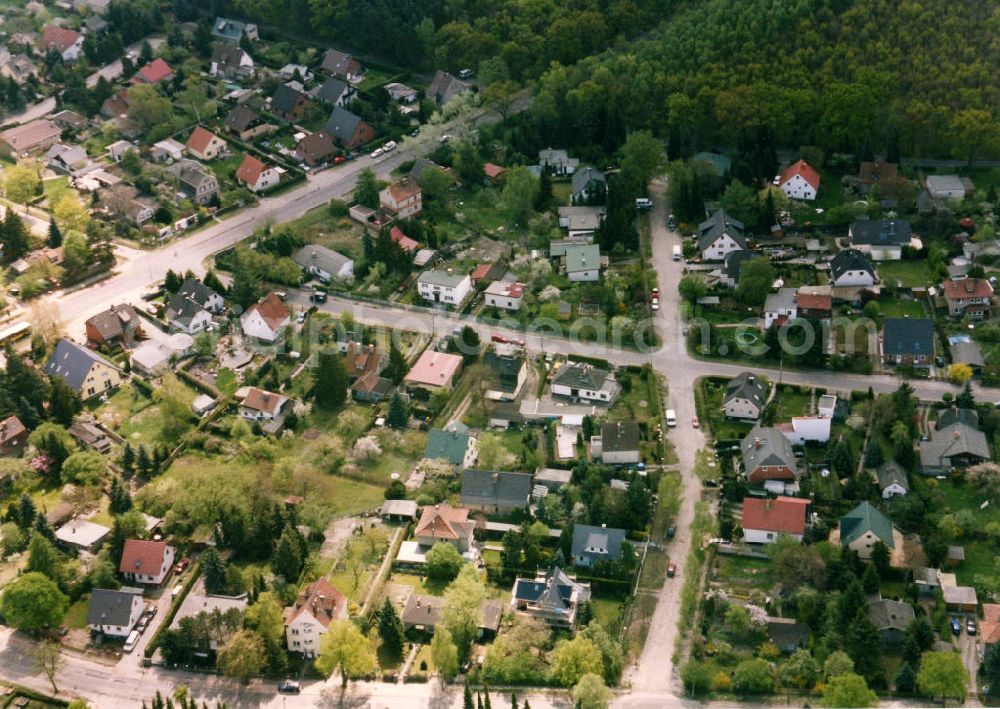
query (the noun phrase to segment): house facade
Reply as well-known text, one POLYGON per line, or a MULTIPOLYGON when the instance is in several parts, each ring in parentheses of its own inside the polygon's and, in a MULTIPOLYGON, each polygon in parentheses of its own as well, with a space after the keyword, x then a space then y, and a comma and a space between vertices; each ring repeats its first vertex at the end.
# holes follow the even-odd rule
POLYGON ((245 155, 244 159, 236 172, 235 179, 250 190, 257 193, 262 192, 278 185, 280 181, 280 174, 276 168, 263 162, 252 155, 245 155))
POLYGON ((124 638, 129 635, 142 616, 145 607, 142 594, 134 591, 102 589, 93 589, 87 611, 87 625, 91 632, 111 637, 124 638))
POLYGON ((495 281, 488 286, 484 292, 484 301, 487 306, 504 310, 517 311, 520 309, 525 288, 525 284, 499 281, 495 281))
POLYGON ((299 653, 310 658, 319 654, 322 637, 328 630, 331 622, 348 618, 348 600, 340 591, 325 579, 320 579, 304 587, 298 595, 294 604, 285 609, 284 621, 287 651, 299 653))
POLYGON ((171 571, 174 561, 175 549, 164 542, 129 539, 125 542, 118 571, 130 582, 146 585, 157 586, 161 585, 171 571))
POLYGON ((90 318, 85 322, 85 326, 88 342, 96 346, 104 345, 110 347, 120 346, 126 349, 132 348, 143 335, 140 317, 133 306, 125 304, 111 306, 112 307, 90 318))
POLYGON ((591 598, 591 589, 589 583, 581 583, 556 565, 544 573, 540 573, 534 578, 516 577, 511 592, 511 611, 537 618, 556 629, 572 630, 576 627, 578 609, 591 598))
POLYGON ((443 502, 437 505, 425 507, 414 531, 414 535, 419 545, 423 547, 431 547, 435 544, 441 542, 451 544, 461 553, 467 553, 473 546, 473 535, 475 527, 475 521, 469 519, 469 510, 465 508, 455 508, 443 502))
POLYGON ((830 262, 830 271, 833 285, 837 287, 871 287, 880 281, 874 265, 863 252, 857 249, 845 249, 837 254, 830 262))
POLYGON ((198 125, 192 133, 186 144, 187 149, 190 155, 199 159, 209 161, 215 159, 227 151, 227 144, 225 140, 208 130, 198 125))
POLYGON ((586 363, 566 363, 559 371, 552 381, 551 390, 552 395, 567 397, 571 399, 597 403, 609 404, 614 400, 618 390, 617 383, 612 373, 598 368, 586 363))
POLYGON ((621 546, 626 540, 626 531, 621 529, 579 524, 574 524, 571 548, 571 556, 574 564, 579 567, 590 568, 600 562, 612 562, 620 558, 622 553, 621 546))
POLYGON ((934 344, 934 322, 927 318, 886 318, 883 323, 881 338, 882 363, 887 366, 901 366, 930 367, 933 363, 935 349, 934 344))
POLYGON ((463 303, 472 291, 472 283, 470 277, 466 274, 458 274, 437 270, 431 270, 422 272, 417 281, 418 293, 426 302, 449 305, 457 307, 463 303))
POLYGON ((97 353, 62 337, 58 342, 44 369, 45 373, 62 379, 85 400, 108 392, 121 384, 121 372, 117 367, 97 353))
POLYGON ((952 279, 945 280, 942 284, 942 291, 947 304, 950 317, 956 318, 968 317, 973 320, 983 320, 991 318, 993 289, 989 281, 984 278, 963 278, 958 280, 952 279))
POLYGON ((746 420, 758 420, 763 412, 768 397, 769 389, 767 383, 752 372, 742 372, 727 383, 723 403, 723 410, 727 418, 746 420))
POLYGON ((731 217, 722 210, 717 210, 711 217, 699 224, 696 241, 703 260, 708 261, 723 261, 730 252, 747 249, 747 245, 743 223, 731 217))
POLYGON ((782 496, 772 499, 749 497, 743 499, 743 515, 741 525, 744 535, 744 541, 749 543, 770 544, 775 543, 782 536, 801 542, 804 536, 806 521, 806 510, 810 501, 805 499, 782 496))
POLYGON ((896 260, 901 259, 903 246, 909 245, 912 235, 910 224, 904 220, 876 220, 862 219, 854 222, 849 228, 848 237, 851 244, 854 248, 869 256, 873 261, 896 260))
POLYGON ((382 190, 379 195, 380 207, 389 213, 397 219, 407 219, 419 215, 422 209, 422 191, 417 181, 405 177, 402 181, 391 184, 382 190))
POLYGON ((277 295, 272 291, 259 302, 250 306, 243 314, 240 319, 242 329, 245 335, 267 342, 274 342, 279 338, 283 331, 291 322, 291 313, 277 295))
POLYGON ((818 171, 801 159, 784 170, 778 178, 777 184, 783 193, 790 198, 811 201, 815 200, 820 186, 820 175, 818 171))
POLYGON ((848 547, 857 552, 862 559, 870 559, 875 545, 880 542, 891 550, 895 548, 895 532, 892 522, 883 514, 865 500, 846 515, 840 519, 840 542, 843 547, 848 547))

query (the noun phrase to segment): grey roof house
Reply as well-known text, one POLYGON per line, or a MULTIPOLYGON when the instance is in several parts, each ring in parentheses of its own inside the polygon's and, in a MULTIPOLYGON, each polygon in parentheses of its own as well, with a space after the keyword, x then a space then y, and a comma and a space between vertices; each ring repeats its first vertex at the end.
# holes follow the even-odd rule
POLYGON ((355 88, 343 79, 335 77, 329 77, 322 85, 313 90, 312 94, 314 98, 334 106, 344 106, 352 99, 356 92, 355 88))
POLYGON ((763 379, 748 371, 744 371, 727 382, 723 400, 723 410, 728 418, 748 420, 758 420, 762 414, 768 398, 769 389, 768 385, 763 379))
POLYGON ((571 179, 571 199, 573 204, 585 203, 591 200, 603 201, 607 188, 607 179, 604 173, 596 168, 589 166, 575 170, 571 179))
POLYGON ((503 513, 528 506, 532 488, 532 475, 527 473, 467 469, 462 474, 460 501, 462 505, 471 509, 495 513, 503 513))
POLYGON ((721 209, 715 211, 709 218, 699 224, 696 239, 699 251, 703 259, 713 261, 722 261, 730 252, 747 249, 744 224, 740 221, 735 219, 721 209))
POLYGON ((120 372, 117 367, 99 354, 62 337, 58 342, 44 369, 45 373, 51 376, 57 376, 63 380, 84 399, 101 394, 117 386, 121 379, 120 372))
POLYGON ((574 524, 571 548, 571 556, 575 565, 589 568, 602 561, 609 562, 617 560, 621 557, 621 545, 626 542, 626 531, 622 529, 595 526, 582 524, 574 524))
POLYGON ((468 85, 447 72, 438 70, 435 74, 425 93, 426 97, 435 101, 438 105, 443 106, 448 103, 451 99, 469 89, 468 85))
POLYGON ((979 429, 976 411, 958 409, 943 413, 930 435, 930 440, 919 442, 919 456, 922 472, 929 475, 947 473, 956 468, 963 468, 990 460, 991 456, 989 444, 985 434, 979 429))
POLYGON ((884 499, 890 499, 894 497, 908 494, 909 490, 909 484, 907 472, 901 465, 894 461, 886 461, 876 469, 876 476, 880 492, 884 499))
POLYGON ((888 366, 896 365, 928 367, 932 364, 934 355, 934 322, 928 318, 886 318, 883 323, 882 338, 882 362, 888 366))
POLYGON ((591 437, 591 453, 594 458, 599 457, 603 463, 613 465, 631 464, 640 462, 640 429, 638 423, 634 421, 618 421, 602 423, 600 431, 600 435, 591 437))
POLYGON ((316 244, 308 244, 300 249, 293 255, 293 259, 308 275, 318 278, 324 282, 329 282, 336 278, 353 279, 353 260, 335 251, 316 244))
POLYGON ((769 480, 796 481, 799 475, 798 463, 790 442, 781 431, 771 427, 764 428, 759 426, 752 429, 741 442, 741 447, 745 473, 750 484, 762 484, 769 480))
POLYGON ((468 433, 468 429, 460 424, 452 424, 446 429, 433 429, 429 432, 423 458, 432 459, 444 459, 456 466, 466 467, 470 466, 475 458, 475 439, 468 433))
POLYGON ((93 631, 116 637, 127 637, 140 618, 144 609, 142 593, 139 589, 125 590, 97 589, 92 590, 87 610, 87 625, 93 631))
POLYGON ((916 617, 913 608, 909 603, 888 599, 870 599, 867 604, 868 617, 872 624, 878 629, 880 638, 884 645, 899 645, 903 640, 906 630, 916 617))
POLYGON ((556 565, 544 574, 539 574, 533 579, 520 577, 516 578, 511 593, 511 606, 514 611, 541 619, 554 628, 572 629, 576 626, 577 612, 580 604, 587 602, 591 596, 590 584, 580 583, 556 565))

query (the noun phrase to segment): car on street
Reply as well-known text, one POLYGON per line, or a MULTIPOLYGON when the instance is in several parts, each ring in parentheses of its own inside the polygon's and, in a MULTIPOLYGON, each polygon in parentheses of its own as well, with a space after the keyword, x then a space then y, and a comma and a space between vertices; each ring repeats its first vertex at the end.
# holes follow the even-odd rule
POLYGON ((667 530, 665 536, 666 539, 671 540, 673 539, 676 533, 676 526, 670 525, 667 530))
POLYGON ((496 343, 505 344, 509 343, 509 338, 504 335, 497 333, 493 333, 491 337, 492 342, 496 343))
POLYGON ((296 319, 298 324, 303 324, 305 320, 305 312, 303 311, 298 314, 297 319, 296 319))
POLYGON ((952 634, 956 636, 960 635, 962 630, 961 625, 958 619, 954 617, 950 619, 950 626, 952 634))
POLYGON ((653 297, 651 301, 651 308, 654 312, 659 310, 659 302, 658 298, 653 297))
POLYGON ((174 570, 175 574, 179 574, 184 572, 189 565, 191 561, 187 558, 181 558, 175 565, 174 570))
POLYGON ((444 134, 439 138, 439 142, 441 143, 445 143, 449 142, 452 138, 452 137, 454 137, 449 134, 444 134))
POLYGON ((299 694, 301 691, 301 685, 297 680, 285 679, 278 682, 278 692, 286 694, 299 694))
POLYGON ((395 149, 397 145, 395 141, 388 141, 382 146, 383 152, 387 153, 395 149))
POLYGON ((157 613, 159 607, 151 603, 147 604, 144 610, 144 615, 148 620, 152 620, 157 613))
POLYGON ((966 631, 968 635, 973 636, 977 635, 977 627, 976 620, 971 617, 967 619, 966 626, 966 631))
POLYGON ((124 644, 123 649, 123 653, 130 653, 136 646, 138 642, 141 633, 137 630, 133 630, 128 636, 124 644))
POLYGON ((692 427, 696 429, 700 428, 700 423, 698 418, 699 417, 696 416, 692 417, 692 427))
POLYGON ((144 632, 148 626, 150 619, 146 615, 142 615, 134 628, 139 631, 140 634, 144 632))
POLYGON ((676 565, 674 562, 670 562, 667 568, 667 576, 672 579, 676 574, 676 565))
POLYGON ((327 300, 327 293, 319 290, 315 290, 310 296, 310 300, 314 302, 321 303, 325 303, 327 300))
POLYGON ((345 156, 339 155, 334 158, 334 163, 335 165, 339 165, 345 162, 347 158, 345 156))
POLYGON ((384 150, 381 146, 370 153, 370 157, 374 159, 379 157, 383 155, 384 151, 384 150))

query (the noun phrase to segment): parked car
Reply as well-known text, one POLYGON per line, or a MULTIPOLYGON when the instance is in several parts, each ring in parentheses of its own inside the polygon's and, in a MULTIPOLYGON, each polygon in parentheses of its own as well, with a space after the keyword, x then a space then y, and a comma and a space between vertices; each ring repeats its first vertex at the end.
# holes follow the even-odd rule
POLYGON ((317 303, 325 303, 327 300, 327 292, 319 290, 315 290, 310 296, 310 300, 317 303))
POLYGON ((345 156, 341 156, 339 155, 334 158, 334 164, 337 165, 344 163, 347 159, 345 156))
POLYGON ((389 141, 382 146, 383 152, 387 153, 395 149, 397 145, 395 141, 389 141))
POLYGON ((467 68, 460 70, 458 74, 458 78, 464 80, 470 79, 474 74, 472 69, 467 68))
POLYGON ((370 153, 370 157, 374 159, 379 157, 383 155, 384 151, 384 150, 381 146, 370 153))
POLYGON ((667 569, 667 577, 671 578, 675 577, 676 571, 676 565, 674 562, 670 562, 667 569))
POLYGON ((124 644, 123 649, 123 653, 130 653, 134 649, 138 642, 141 633, 137 630, 133 630, 128 636, 124 644))
POLYGON ((954 617, 950 619, 950 623, 951 631, 953 635, 958 636, 961 634, 961 625, 958 619, 954 617))
POLYGON ((696 429, 700 428, 700 423, 698 418, 699 417, 695 416, 692 419, 692 427, 696 429))
POLYGON ((977 635, 977 627, 976 620, 971 617, 967 619, 966 626, 966 631, 968 635, 973 636, 977 635))
MULTIPOLYGON (((496 343, 506 344, 510 342, 509 338, 504 335, 497 333, 491 335, 491 340, 496 343)), ((455 334, 461 334, 460 333, 455 334)))
POLYGON ((305 312, 303 311, 298 314, 298 315, 296 319, 297 320, 297 324, 303 324, 305 320, 305 312))
POLYGON ((174 571, 177 574, 183 573, 190 564, 190 559, 186 558, 182 558, 175 564, 174 571))
POLYGON ((155 616, 157 614, 158 608, 155 604, 147 604, 144 610, 144 615, 148 620, 152 620, 155 616))
POLYGON ((666 539, 671 540, 673 539, 676 533, 676 526, 672 525, 668 527, 665 535, 666 539))
POLYGON ((297 694, 301 693, 301 685, 297 680, 285 679, 278 683, 278 693, 297 694))

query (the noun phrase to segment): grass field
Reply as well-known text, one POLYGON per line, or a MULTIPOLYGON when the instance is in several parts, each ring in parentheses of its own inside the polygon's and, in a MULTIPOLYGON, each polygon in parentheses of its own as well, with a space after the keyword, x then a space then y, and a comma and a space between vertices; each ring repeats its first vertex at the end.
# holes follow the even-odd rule
POLYGON ((741 590, 748 591, 754 589, 770 592, 775 582, 774 574, 769 561, 751 558, 723 556, 719 555, 716 559, 713 578, 726 584, 735 590, 741 590))
POLYGON ((921 318, 928 316, 921 300, 913 300, 893 299, 891 300, 880 300, 879 305, 884 316, 898 318, 902 317, 921 318))
POLYGON ((778 385, 777 391, 769 407, 774 411, 774 420, 778 422, 788 421, 792 416, 803 416, 808 414, 811 400, 810 392, 795 386, 778 385))
POLYGON ((69 607, 63 619, 63 625, 71 629, 82 629, 87 627, 87 612, 90 598, 90 594, 85 594, 69 607))
POLYGON ((926 286, 936 281, 937 276, 925 260, 902 260, 898 261, 885 261, 878 263, 877 268, 883 282, 898 281, 902 287, 907 288, 926 286))
POLYGON ((620 630, 622 617, 621 618, 622 606, 621 599, 617 597, 594 595, 591 599, 591 606, 595 619, 607 630, 609 634, 614 635, 620 630))

